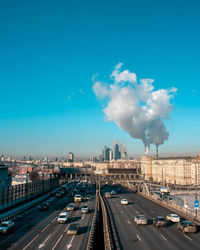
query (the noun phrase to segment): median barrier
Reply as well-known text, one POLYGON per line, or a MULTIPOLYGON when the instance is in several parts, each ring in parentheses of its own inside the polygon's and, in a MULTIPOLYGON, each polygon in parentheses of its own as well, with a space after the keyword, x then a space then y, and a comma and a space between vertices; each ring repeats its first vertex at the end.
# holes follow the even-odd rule
POLYGON ((109 218, 106 206, 105 207, 105 202, 102 196, 101 195, 100 193, 99 196, 99 197, 101 205, 103 221, 103 225, 104 239, 104 244, 105 250, 110 250, 115 249, 113 243, 112 235, 111 231, 111 227, 109 218))
POLYGON ((99 200, 98 189, 96 192, 96 198, 95 209, 93 218, 90 231, 88 239, 88 241, 87 245, 86 250, 92 250, 94 245, 96 230, 97 223, 99 214, 99 200))

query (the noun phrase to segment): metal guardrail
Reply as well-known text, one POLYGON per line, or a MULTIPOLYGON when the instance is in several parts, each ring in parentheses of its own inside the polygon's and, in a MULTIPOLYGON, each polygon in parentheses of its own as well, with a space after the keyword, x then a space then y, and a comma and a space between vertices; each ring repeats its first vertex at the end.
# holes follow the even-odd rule
POLYGON ((97 223, 99 214, 99 197, 98 190, 96 190, 96 201, 94 214, 91 226, 91 229, 89 234, 88 241, 87 245, 86 250, 92 250, 94 245, 96 230, 97 223))
POLYGON ((99 196, 101 205, 103 221, 104 240, 104 244, 105 250, 110 250, 114 249, 113 241, 112 237, 111 228, 110 219, 108 215, 108 212, 106 207, 105 202, 102 196, 101 195, 100 193, 99 196))

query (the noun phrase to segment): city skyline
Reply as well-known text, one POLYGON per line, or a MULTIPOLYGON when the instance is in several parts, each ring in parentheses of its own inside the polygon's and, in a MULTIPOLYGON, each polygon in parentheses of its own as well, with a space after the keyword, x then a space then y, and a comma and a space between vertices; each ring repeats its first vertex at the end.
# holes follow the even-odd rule
MULTIPOLYGON (((72 151, 76 157, 85 159, 100 152, 104 145, 110 145, 116 140, 121 144, 125 144, 129 156, 137 156, 144 155, 144 147, 141 141, 132 138, 115 124, 106 120, 103 113, 104 103, 100 102, 93 92, 94 77, 110 84, 109 76, 119 62, 124 62, 124 67, 137 75, 139 79, 146 78, 154 79, 155 90, 169 89, 173 86, 178 89, 172 102, 174 108, 165 124, 169 133, 169 138, 159 149, 159 155, 197 155, 200 148, 199 118, 200 108, 199 97, 200 89, 199 85, 200 79, 199 73, 200 37, 198 32, 200 21, 198 10, 200 6, 199 1, 171 1, 166 3, 158 1, 113 1, 96 3, 88 1, 79 1, 75 3, 62 1, 58 3, 51 1, 32 2, 22 1, 16 4, 13 0, 12 7, 6 2, 0 4, 0 22, 2 33, 1 45, 0 74, 1 97, 0 112, 0 135, 1 139, 0 152, 7 156, 65 156, 72 151)), ((155 145, 150 147, 150 155, 156 155, 155 145)))

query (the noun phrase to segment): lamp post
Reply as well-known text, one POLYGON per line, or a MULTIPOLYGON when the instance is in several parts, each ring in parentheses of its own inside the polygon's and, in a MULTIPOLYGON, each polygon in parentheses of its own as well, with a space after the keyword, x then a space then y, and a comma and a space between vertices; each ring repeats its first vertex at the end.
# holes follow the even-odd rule
MULTIPOLYGON (((197 162, 195 162, 195 200, 197 200, 197 162)), ((197 217, 197 209, 196 207, 195 214, 196 219, 197 217)))

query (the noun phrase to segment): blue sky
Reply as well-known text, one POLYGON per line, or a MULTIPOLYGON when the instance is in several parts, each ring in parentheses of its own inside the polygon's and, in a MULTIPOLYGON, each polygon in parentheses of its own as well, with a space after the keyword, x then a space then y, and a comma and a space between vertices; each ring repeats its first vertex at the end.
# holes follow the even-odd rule
MULTIPOLYGON (((124 67, 137 74, 138 78, 155 78, 155 89, 176 87, 178 91, 173 102, 174 110, 171 115, 171 120, 167 122, 167 127, 170 134, 169 140, 160 147, 160 152, 167 155, 190 154, 196 155, 200 147, 200 103, 199 99, 200 89, 199 85, 200 81, 200 46, 200 18, 199 13, 200 1, 143 1, 58 1, 12 1, 0 1, 0 28, 1 32, 0 47, 0 83, 1 91, 0 114, 0 151, 6 155, 42 155, 56 156, 67 155, 70 150, 79 158, 100 153, 104 145, 111 146, 113 141, 117 140, 121 143, 125 143, 129 155, 143 154, 144 147, 141 141, 132 138, 113 123, 105 121, 102 105, 92 91, 92 76, 97 73, 102 81, 106 80, 117 63, 124 62, 124 67)), ((151 153, 156 152, 152 146, 151 153)))

